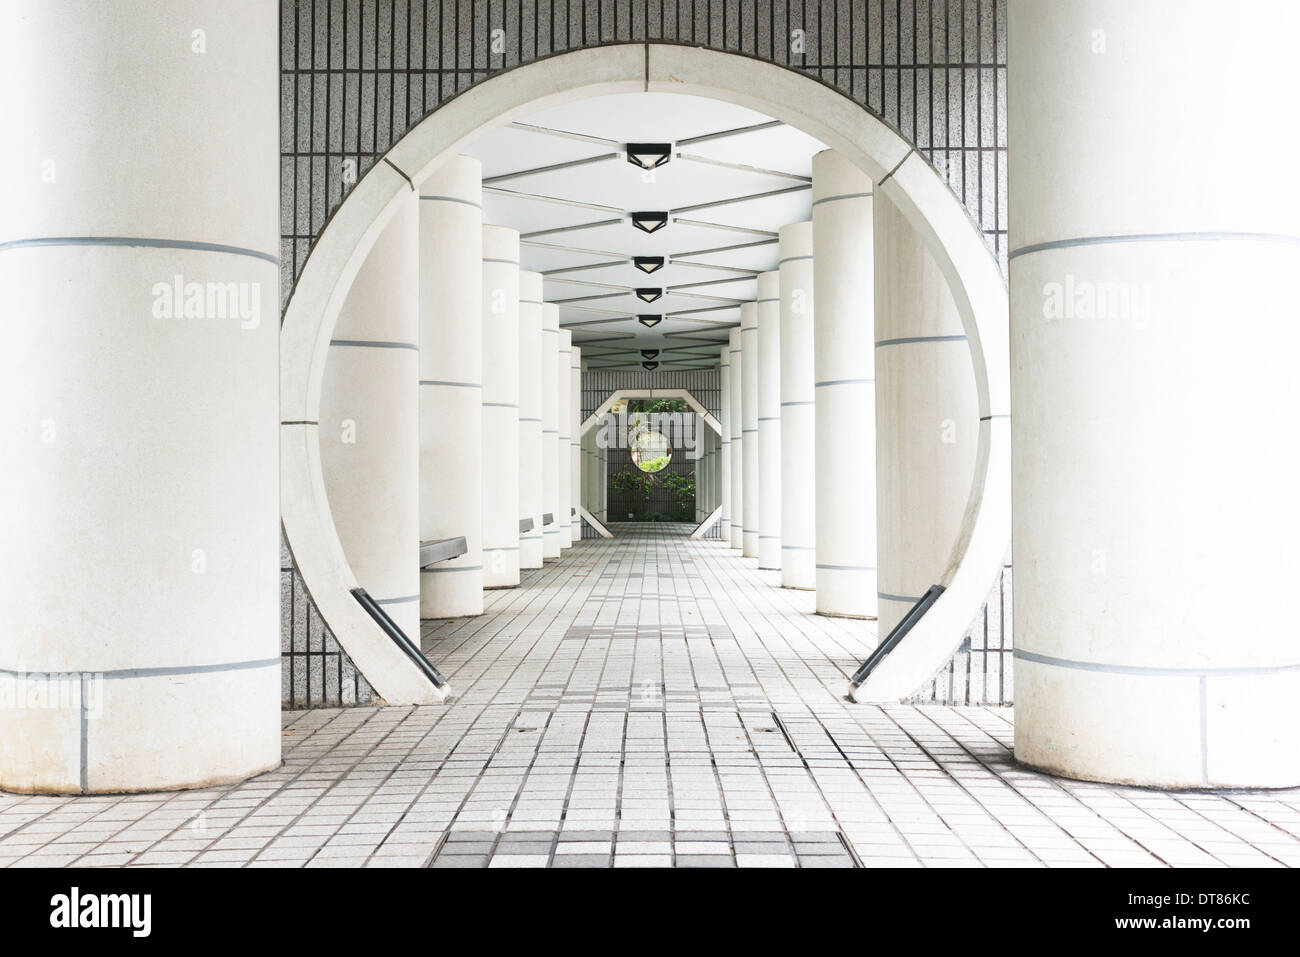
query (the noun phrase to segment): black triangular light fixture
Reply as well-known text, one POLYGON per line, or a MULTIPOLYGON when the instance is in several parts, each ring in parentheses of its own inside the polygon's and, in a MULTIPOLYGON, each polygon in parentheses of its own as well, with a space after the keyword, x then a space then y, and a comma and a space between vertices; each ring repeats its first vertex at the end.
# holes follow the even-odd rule
POLYGON ((644 369, 648 371, 653 371, 658 368, 659 364, 657 361, 645 361, 641 363, 644 369))
POLYGON ((639 287, 634 290, 635 295, 641 300, 647 303, 652 303, 662 297, 664 290, 660 287, 639 287))
POLYGON ((644 170, 653 170, 668 163, 671 157, 671 143, 626 143, 626 157, 628 162, 644 170))
POLYGON ((652 233, 666 225, 669 214, 665 211, 637 211, 629 214, 633 227, 647 233, 652 233))
POLYGON ((641 314, 636 317, 639 322, 648 328, 654 327, 662 321, 663 316, 658 314, 641 314))
POLYGON ((640 352, 644 359, 649 360, 655 359, 661 350, 655 349, 642 349, 640 352))
POLYGON ((633 256, 633 265, 639 270, 647 274, 654 273, 665 266, 665 257, 661 256, 633 256))

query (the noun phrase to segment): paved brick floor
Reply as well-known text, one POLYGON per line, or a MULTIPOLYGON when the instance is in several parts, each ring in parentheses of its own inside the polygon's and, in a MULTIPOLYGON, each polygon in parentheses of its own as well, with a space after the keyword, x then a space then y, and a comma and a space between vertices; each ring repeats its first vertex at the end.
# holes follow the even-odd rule
POLYGON ((811 594, 779 589, 776 572, 762 572, 718 542, 691 542, 674 526, 623 527, 615 541, 586 541, 527 577, 520 589, 489 592, 487 615, 424 625, 423 647, 449 676, 457 695, 449 706, 342 709, 284 713, 284 767, 237 786, 164 794, 70 798, 0 794, 0 865, 393 866, 774 866, 778 867, 1300 865, 1300 792, 1170 793, 1070 782, 1026 771, 1011 762, 1011 709, 852 705, 843 698, 847 676, 868 648, 872 624, 813 616, 811 594))

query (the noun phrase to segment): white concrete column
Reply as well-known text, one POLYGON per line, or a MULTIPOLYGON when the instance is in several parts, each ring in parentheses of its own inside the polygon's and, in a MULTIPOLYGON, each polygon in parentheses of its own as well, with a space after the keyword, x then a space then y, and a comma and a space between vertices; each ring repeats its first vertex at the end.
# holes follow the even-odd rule
POLYGON ((1300 330, 1293 287, 1300 272, 1300 193, 1294 186, 1300 130, 1277 109, 1300 98, 1294 55, 1300 7, 1280 0, 1227 11, 1209 0, 1043 4, 1013 0, 1009 7, 1010 258, 1016 758, 1064 776, 1164 787, 1279 787, 1300 785, 1300 648, 1295 621, 1296 582, 1300 579, 1300 497, 1296 493, 1295 414, 1300 405, 1300 330), (1187 68, 1189 50, 1213 51, 1214 68, 1187 68))
POLYGON ((720 422, 722 426, 722 433, 720 439, 718 480, 719 488, 719 503, 723 507, 719 522, 720 536, 724 542, 730 542, 732 516, 731 491, 731 443, 732 421, 730 376, 731 369, 730 358, 730 344, 720 347, 719 377, 720 381, 720 422))
POLYGON ((781 395, 780 384, 781 362, 781 320, 780 275, 778 271, 768 271, 758 277, 757 319, 758 323, 757 369, 758 439, 758 468, 761 478, 759 493, 759 539, 758 548, 759 568, 777 570, 781 569, 781 462, 782 456, 781 433, 781 395))
POLYGON ((529 271, 520 271, 519 373, 520 381, 519 445, 520 519, 531 519, 533 528, 520 534, 520 561, 522 569, 535 569, 543 567, 542 423, 542 342, 543 280, 540 273, 529 271))
POLYGON ((319 437, 322 474, 335 525, 346 556, 357 580, 408 636, 417 639, 420 624, 419 525, 419 198, 411 192, 376 242, 354 280, 336 324, 322 384, 319 437))
POLYGON ((483 228, 483 410, 483 543, 484 587, 516 587, 520 582, 519 503, 520 496, 519 455, 519 236, 516 230, 486 224, 483 228))
POLYGON ((743 556, 758 558, 758 548, 761 504, 760 493, 761 483, 758 435, 758 374, 759 370, 758 345, 757 302, 748 302, 741 305, 740 343, 742 355, 741 386, 741 414, 743 441, 742 453, 744 464, 743 480, 744 494, 742 513, 743 529, 743 556))
POLYGON ((24 792, 114 792, 204 786, 240 780, 280 763, 280 593, 278 563, 278 13, 275 4, 60 4, 26 0, 6 5, 0 39, 0 106, 7 132, 0 158, 0 312, 6 319, 0 362, 0 702, 0 788, 24 792), (200 24, 214 53, 194 55, 188 38, 200 24))
POLYGON ((583 466, 584 459, 580 437, 580 428, 583 420, 581 402, 581 347, 574 345, 571 349, 570 380, 570 472, 571 479, 570 504, 572 511, 570 522, 570 542, 575 543, 581 539, 581 517, 578 511, 582 496, 583 466))
POLYGON ((867 175, 835 151, 826 150, 813 158, 814 303, 815 473, 816 608, 819 613, 852 617, 874 617, 877 606, 875 471, 874 308, 873 277, 872 184, 867 175))
POLYGON ((783 226, 779 233, 780 310, 781 519, 781 566, 783 587, 810 590, 816 588, 815 523, 815 413, 813 328, 814 300, 813 224, 808 221, 783 226))
POLYGON ((559 416, 557 367, 559 360, 559 339, 558 306, 545 302, 542 307, 542 457, 541 461, 542 511, 553 518, 543 529, 543 559, 558 558, 560 554, 559 515, 559 435, 558 424, 559 416))
POLYGON ((940 581, 952 561, 972 485, 978 449, 979 407, 969 347, 949 286, 920 237, 891 200, 876 195, 873 208, 875 271, 877 486, 879 637, 884 638, 928 588, 940 581))
POLYGON ((457 155, 438 168, 420 188, 420 314, 421 542, 464 536, 468 545, 467 554, 421 570, 421 618, 439 618, 478 615, 483 611, 482 360, 482 265, 481 164, 474 158, 457 155))
POLYGON ((557 508, 555 520, 558 543, 561 551, 570 547, 572 543, 571 524, 571 500, 572 496, 571 473, 572 390, 571 386, 572 332, 560 329, 557 370, 557 469, 558 477, 557 508))
POLYGON ((730 450, 731 514, 729 546, 735 549, 743 549, 744 477, 744 453, 742 385, 744 364, 741 346, 741 333, 739 327, 730 330, 728 352, 730 359, 729 379, 730 387, 730 450))

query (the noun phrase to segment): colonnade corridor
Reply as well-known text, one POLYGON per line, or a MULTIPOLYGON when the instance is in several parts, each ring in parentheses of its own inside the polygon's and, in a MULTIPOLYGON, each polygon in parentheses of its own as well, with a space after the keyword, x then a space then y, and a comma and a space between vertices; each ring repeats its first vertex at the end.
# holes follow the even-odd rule
POLYGON ((1300 865, 1300 794, 1293 792, 1168 792, 1080 782, 1027 770, 1013 762, 1011 708, 851 704, 843 698, 845 679, 872 643, 873 622, 814 615, 812 592, 779 588, 779 572, 762 570, 718 540, 690 540, 685 525, 629 522, 610 540, 584 539, 542 568, 525 571, 519 588, 487 591, 483 616, 423 622, 422 648, 442 667, 458 693, 444 705, 284 711, 284 765, 233 786, 140 795, 42 796, 0 793, 0 865, 391 866, 737 866, 788 867, 1300 865))

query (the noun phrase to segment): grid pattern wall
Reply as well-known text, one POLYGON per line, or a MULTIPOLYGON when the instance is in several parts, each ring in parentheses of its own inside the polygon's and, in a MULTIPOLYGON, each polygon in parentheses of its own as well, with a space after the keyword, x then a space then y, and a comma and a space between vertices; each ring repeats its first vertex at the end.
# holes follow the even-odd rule
POLYGON ((909 700, 915 703, 938 703, 956 705, 1008 705, 1013 703, 1013 654, 1010 616, 1012 565, 1006 563, 979 617, 974 623, 954 656, 928 684, 909 700))
POLYGON ((669 371, 617 370, 584 370, 581 376, 581 402, 584 421, 598 409, 613 392, 623 389, 654 390, 681 389, 689 391, 715 418, 721 416, 720 373, 717 368, 669 371))
POLYGON ((282 707, 286 709, 345 706, 372 703, 372 689, 334 638, 309 595, 282 536, 281 543, 281 601, 282 707))
MULTIPOLYGON (((318 235, 356 182, 415 124, 453 97, 496 73, 555 53, 612 43, 652 41, 677 42, 749 55, 799 71, 837 89, 890 123, 934 165, 969 211, 1006 273, 1006 0, 281 0, 281 300, 284 305, 318 235)), ((322 623, 296 571, 287 565, 285 633, 286 703, 344 704, 348 661, 322 623), (305 666, 317 655, 338 657, 338 699, 330 698, 330 683, 307 685, 314 672, 305 666)), ((358 687, 351 700, 369 700, 369 690, 358 687)), ((321 677, 325 679, 328 657, 321 657, 321 677)), ((716 416, 718 404, 700 396, 716 416)))
POLYGON ((318 234, 357 180, 410 128, 452 97, 498 72, 554 53, 605 44, 639 41, 679 42, 749 55, 797 70, 838 89, 894 126, 937 168, 968 209, 1006 270, 1006 0, 507 0, 281 0, 282 296, 286 298, 318 234))

